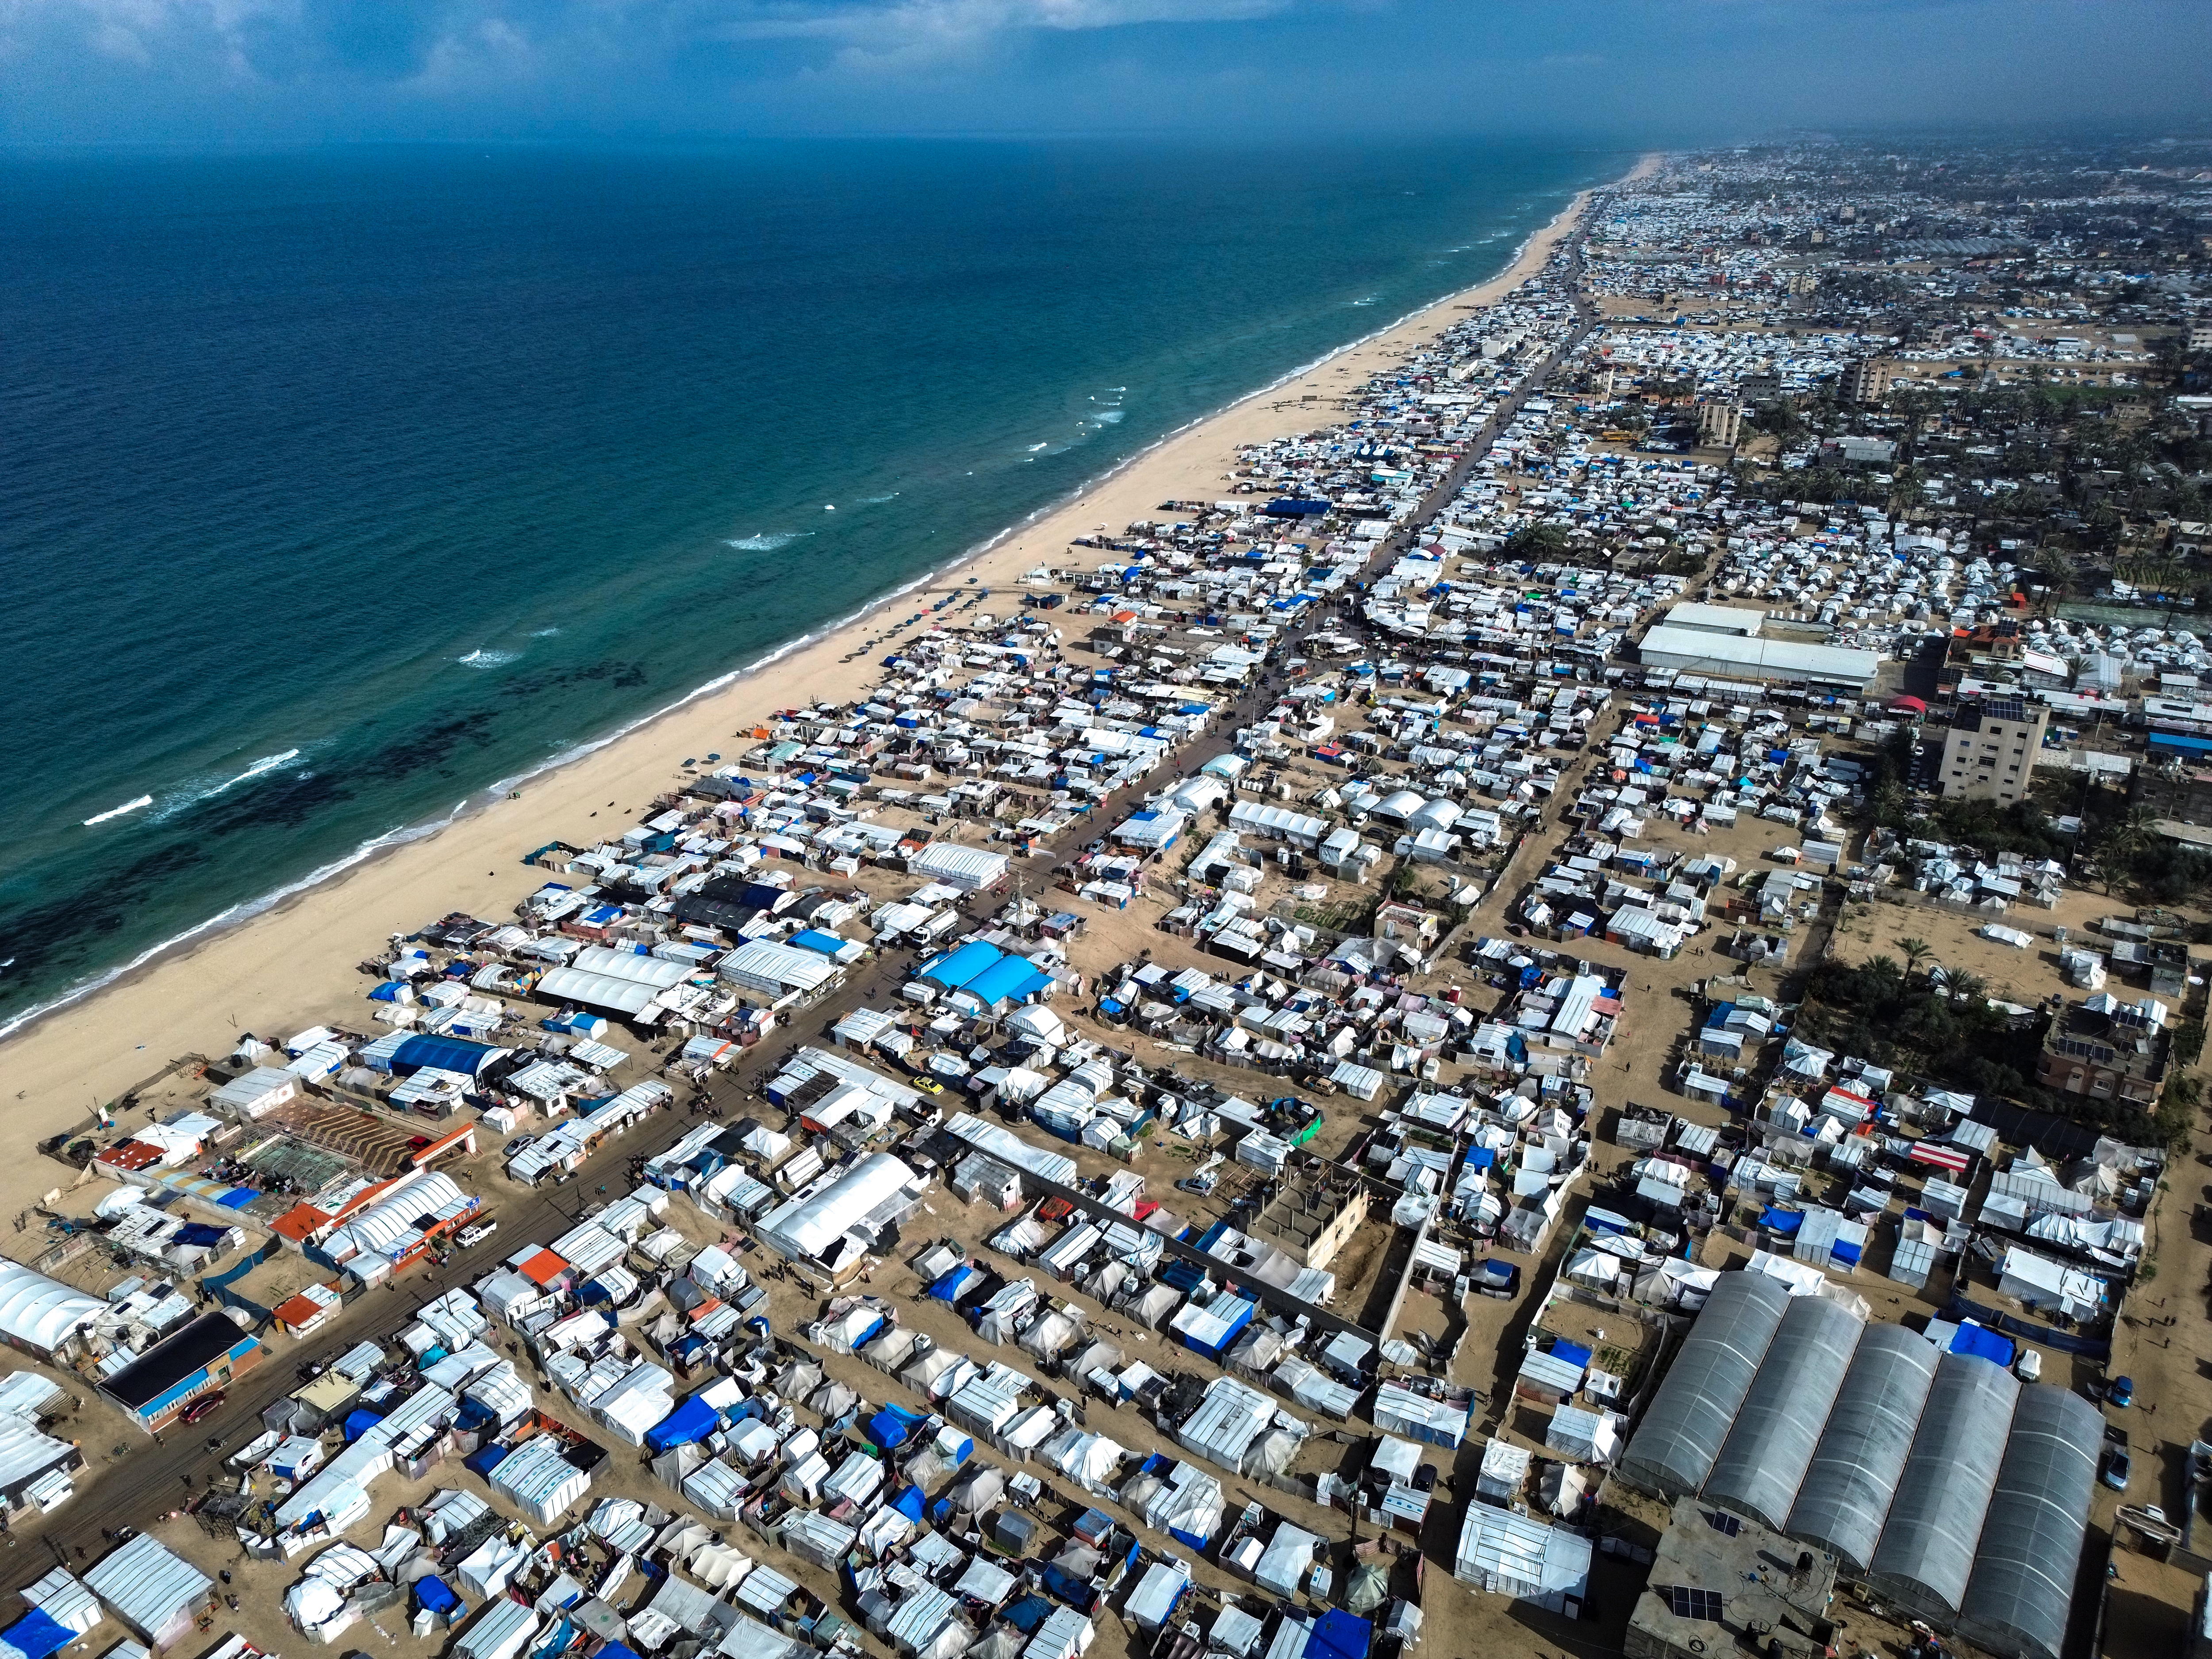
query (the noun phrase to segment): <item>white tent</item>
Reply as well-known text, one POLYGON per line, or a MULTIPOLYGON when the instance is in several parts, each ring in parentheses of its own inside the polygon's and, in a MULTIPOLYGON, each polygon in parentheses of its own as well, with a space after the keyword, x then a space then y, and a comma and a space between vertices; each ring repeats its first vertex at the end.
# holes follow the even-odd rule
POLYGON ((1592 1546, 1584 1537, 1479 1501, 1468 1505, 1456 1555, 1454 1576, 1481 1590, 1528 1601, 1555 1613, 1567 1612, 1566 1602, 1586 1601, 1592 1546))
POLYGON ((1299 1595, 1314 1562, 1316 1547, 1324 1540, 1285 1521, 1279 1523, 1275 1534, 1257 1562, 1253 1577, 1259 1587, 1281 1597, 1299 1595))
POLYGON ((540 1435, 526 1441, 493 1468, 489 1477, 491 1487, 542 1527, 549 1527, 586 1493, 592 1482, 589 1474, 567 1461, 562 1445, 549 1436, 540 1435))
POLYGON ((453 1644, 456 1659, 511 1659, 526 1650, 538 1633, 540 1624, 538 1615, 528 1607, 504 1598, 491 1600, 479 1616, 453 1644))

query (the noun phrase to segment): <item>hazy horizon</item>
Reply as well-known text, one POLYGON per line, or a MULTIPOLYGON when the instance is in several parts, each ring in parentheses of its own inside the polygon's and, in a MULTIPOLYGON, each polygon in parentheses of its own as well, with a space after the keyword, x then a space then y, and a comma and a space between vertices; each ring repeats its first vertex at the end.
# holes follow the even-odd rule
POLYGON ((205 145, 342 143, 690 143, 787 137, 1325 137, 1334 132, 1504 134, 1613 145, 1750 142, 1809 129, 1853 136, 1893 131, 2209 130, 2202 88, 2212 55, 2212 5, 2147 0, 1508 0, 1477 8, 1462 0, 15 0, 0 10, 0 143, 205 145))

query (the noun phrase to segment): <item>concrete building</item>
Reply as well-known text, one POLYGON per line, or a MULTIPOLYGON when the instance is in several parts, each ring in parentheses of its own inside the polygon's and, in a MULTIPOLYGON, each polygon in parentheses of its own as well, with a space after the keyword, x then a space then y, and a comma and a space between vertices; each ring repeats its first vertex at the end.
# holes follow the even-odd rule
POLYGON ((1888 376, 1886 366, 1877 359, 1866 357, 1846 366, 1839 377, 1838 386, 1839 398, 1846 404, 1859 404, 1881 402, 1886 393, 1888 376))
POLYGON ((1785 1538, 1757 1524, 1686 1498, 1676 1504, 1658 1547, 1647 1584, 1632 1611, 1623 1649, 1630 1659, 1699 1659, 1749 1640, 1762 1652, 1815 1659, 1830 1650, 1836 1626, 1827 1615, 1838 1575, 1835 1557, 1785 1538))
POLYGON ((2031 707, 2016 699, 1994 699, 1966 704, 1960 709, 1945 737, 1938 783, 1945 797, 1993 799, 2004 805, 2027 796, 2048 721, 2048 710, 2041 706, 2031 707))
POLYGON ((1741 410, 1735 402, 1706 402, 1699 406, 1698 442, 1701 446, 1733 449, 1738 442, 1741 421, 1741 410))
POLYGON ((2038 1063, 2037 1081, 2044 1086, 2097 1099, 2125 1101, 2148 1112, 2155 1107, 2166 1071, 2170 1039, 2165 1027, 2165 1006, 2148 997, 2129 1004, 2105 991, 2070 1008, 2051 1023, 2038 1063))
POLYGON ((1268 1202, 1249 1224, 1250 1234, 1272 1244, 1306 1268, 1324 1268, 1357 1231, 1368 1212, 1369 1194, 1364 1183, 1355 1181, 1346 1184, 1288 1175, 1276 1197, 1268 1202))
POLYGON ((149 1349, 138 1359, 100 1382, 99 1389, 151 1434, 175 1421, 199 1398, 222 1389, 267 1355, 262 1343, 222 1313, 202 1314, 149 1349))

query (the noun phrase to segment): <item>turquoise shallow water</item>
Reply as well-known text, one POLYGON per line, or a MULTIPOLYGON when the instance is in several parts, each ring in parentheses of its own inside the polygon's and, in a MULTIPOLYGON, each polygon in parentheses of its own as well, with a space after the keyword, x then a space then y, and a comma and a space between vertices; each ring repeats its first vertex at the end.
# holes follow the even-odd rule
POLYGON ((1099 143, 818 143, 685 153, 368 149, 246 155, 0 154, 0 1021, 109 971, 162 940, 256 901, 681 696, 972 546, 1170 430, 1437 295, 1489 276, 1577 187, 1619 173, 1622 155, 1468 143, 1261 150, 1099 143))

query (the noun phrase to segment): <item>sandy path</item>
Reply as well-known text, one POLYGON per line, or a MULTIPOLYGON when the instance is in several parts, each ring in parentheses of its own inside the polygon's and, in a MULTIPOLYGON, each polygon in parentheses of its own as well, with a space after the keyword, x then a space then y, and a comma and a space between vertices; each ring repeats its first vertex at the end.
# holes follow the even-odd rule
MULTIPOLYGON (((435 834, 374 859, 232 930, 202 938, 31 1025, 0 1047, 0 1085, 14 1101, 23 1144, 84 1125, 94 1106, 143 1080, 177 1054, 227 1053, 241 1030, 281 1038, 325 1011, 360 1001, 362 981, 354 967, 389 939, 456 910, 498 920, 544 879, 519 861, 526 851, 556 839, 582 844, 628 826, 631 814, 672 785, 684 757, 738 750, 752 728, 775 710, 821 699, 851 700, 872 681, 878 651, 841 660, 924 598, 919 591, 762 671, 686 706, 435 834)), ((964 586, 969 576, 997 591, 1039 562, 1071 563, 1067 542, 1097 527, 1153 516, 1164 500, 1218 498, 1237 446, 1334 423, 1333 399, 1462 318, 1468 307, 1495 301, 1540 267, 1588 207, 1585 191, 1528 243, 1512 264, 1488 283, 1449 295, 1293 380, 1255 393, 1161 443, 1080 496, 1034 521, 935 586, 964 586)), ((21 1208, 56 1182, 61 1168, 39 1161, 0 1181, 0 1212, 21 1208)), ((1629 177, 1644 177, 1662 158, 1647 155, 1629 177)))

